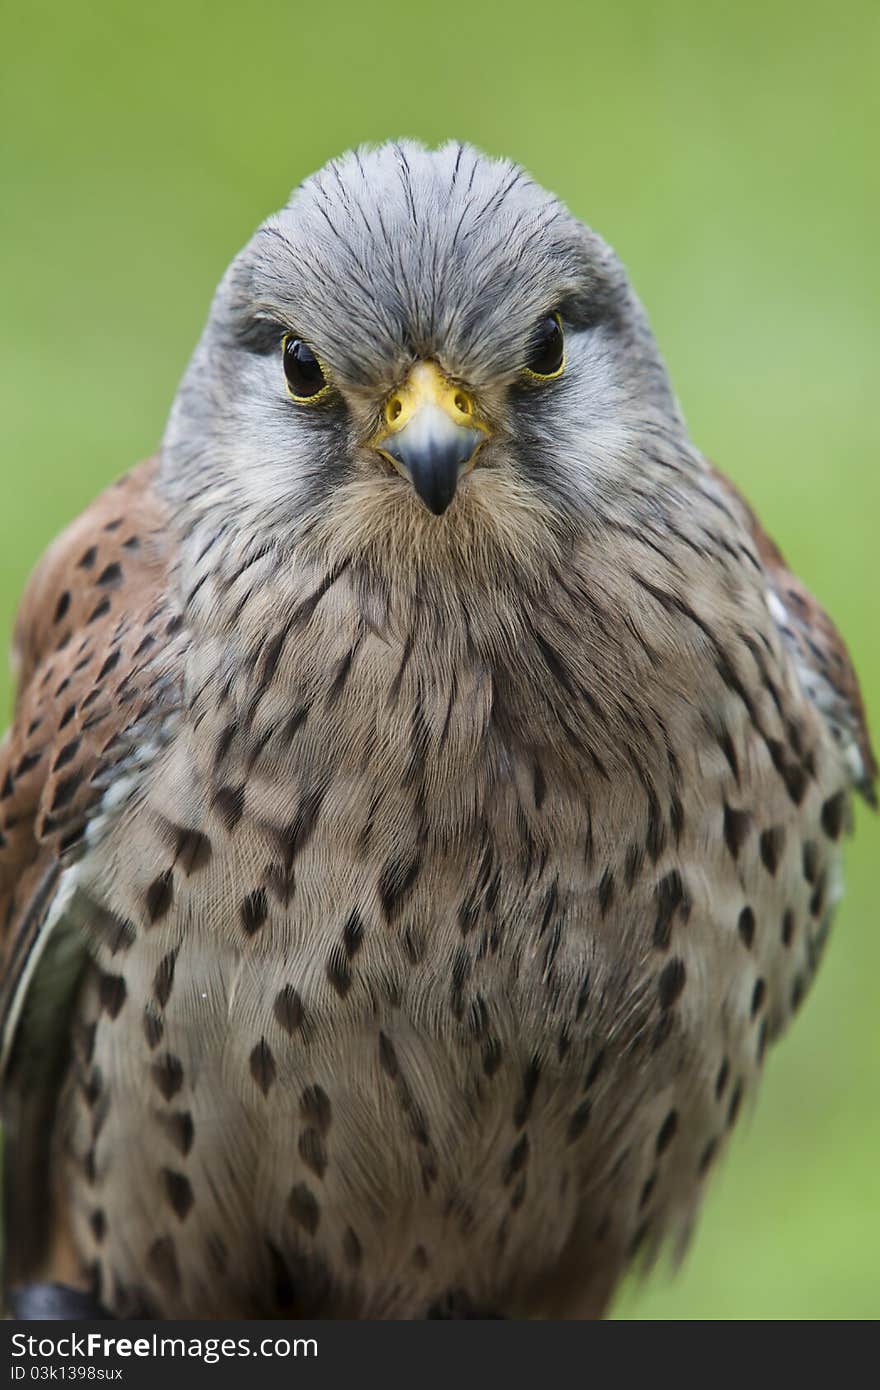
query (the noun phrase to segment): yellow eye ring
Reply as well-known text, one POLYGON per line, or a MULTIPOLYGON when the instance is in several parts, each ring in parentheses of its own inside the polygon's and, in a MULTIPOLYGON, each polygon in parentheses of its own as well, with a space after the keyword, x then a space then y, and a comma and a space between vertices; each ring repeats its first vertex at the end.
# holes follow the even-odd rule
POLYGON ((530 357, 522 369, 524 375, 537 381, 546 382, 559 378, 565 370, 566 361, 564 335, 560 314, 555 312, 547 317, 537 326, 530 352, 530 357))
POLYGON ((325 369, 321 361, 305 341, 295 333, 291 332, 284 335, 282 342, 282 361, 288 397, 299 405, 312 405, 324 397, 330 389, 325 369))

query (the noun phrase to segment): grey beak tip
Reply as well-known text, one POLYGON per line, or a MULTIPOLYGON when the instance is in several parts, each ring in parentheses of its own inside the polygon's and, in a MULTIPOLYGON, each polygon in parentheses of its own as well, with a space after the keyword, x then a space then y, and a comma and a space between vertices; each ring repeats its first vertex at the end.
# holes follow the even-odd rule
POLYGON ((386 448, 406 471, 418 496, 433 514, 439 516, 445 512, 454 498, 461 470, 472 456, 482 437, 479 431, 456 426, 454 432, 438 437, 429 436, 418 441, 400 438, 386 448))

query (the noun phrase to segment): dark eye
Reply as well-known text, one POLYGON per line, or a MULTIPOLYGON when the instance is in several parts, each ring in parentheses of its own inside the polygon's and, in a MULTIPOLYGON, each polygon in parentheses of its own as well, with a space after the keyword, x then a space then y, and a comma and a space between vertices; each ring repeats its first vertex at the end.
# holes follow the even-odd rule
POLYGON ((561 374, 564 366, 564 337, 559 315, 554 313, 543 320, 536 328, 525 365, 525 369, 529 374, 543 379, 556 377, 561 374))
POLYGON ((299 402, 311 402, 321 395, 328 386, 321 364, 309 346, 301 339, 291 334, 284 336, 282 347, 284 371, 290 395, 299 402))

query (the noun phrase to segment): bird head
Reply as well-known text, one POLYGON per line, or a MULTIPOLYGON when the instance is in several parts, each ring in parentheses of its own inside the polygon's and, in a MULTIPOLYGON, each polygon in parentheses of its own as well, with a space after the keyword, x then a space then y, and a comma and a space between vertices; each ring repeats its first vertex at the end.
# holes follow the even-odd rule
POLYGON ((266 221, 227 271, 172 411, 163 451, 163 486, 183 508, 283 547, 316 532, 345 548, 366 550, 388 536, 424 553, 456 536, 472 545, 527 543, 596 513, 638 473, 639 442, 647 428, 683 433, 683 426, 645 317, 618 259, 599 238, 515 165, 454 143, 433 152, 406 141, 347 154, 303 182, 282 211, 266 221))

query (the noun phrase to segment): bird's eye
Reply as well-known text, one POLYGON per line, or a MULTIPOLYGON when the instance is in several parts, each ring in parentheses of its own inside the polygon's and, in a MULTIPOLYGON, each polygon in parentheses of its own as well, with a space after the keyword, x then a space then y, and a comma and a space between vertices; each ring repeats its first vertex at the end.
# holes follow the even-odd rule
POLYGON ((561 375, 565 364, 564 337, 560 317, 555 313, 542 320, 535 330, 525 365, 525 373, 540 379, 551 379, 561 375))
POLYGON ((318 399, 329 388, 320 362, 310 347, 301 339, 292 334, 286 334, 283 339, 282 348, 284 371, 290 396, 299 403, 311 403, 318 399))

